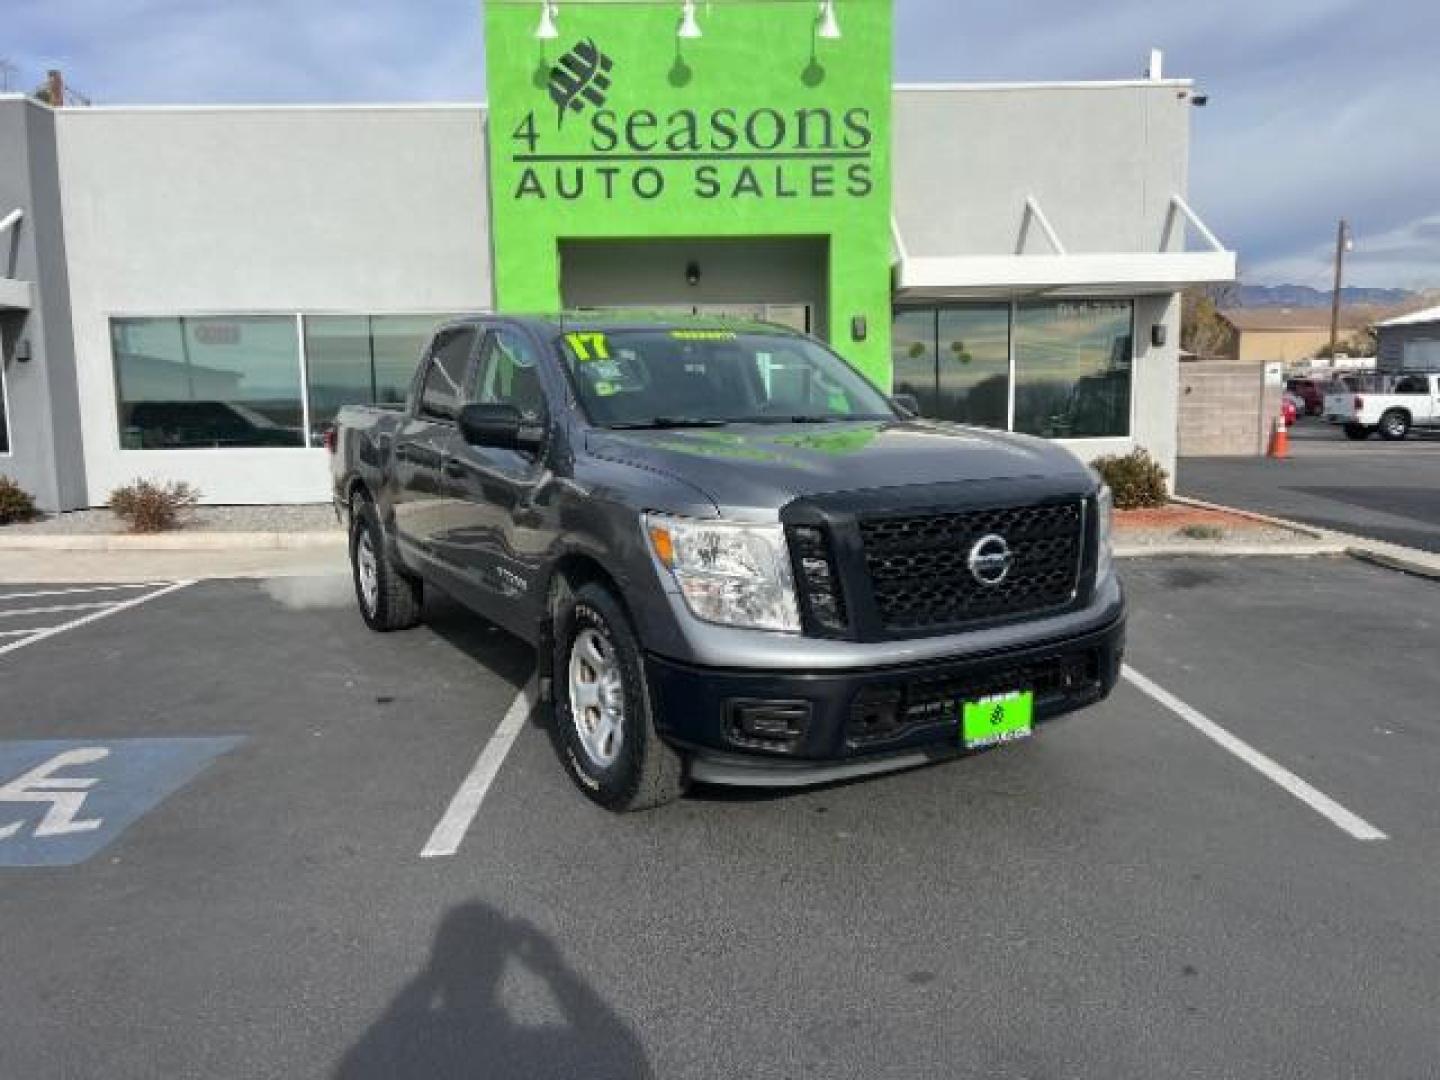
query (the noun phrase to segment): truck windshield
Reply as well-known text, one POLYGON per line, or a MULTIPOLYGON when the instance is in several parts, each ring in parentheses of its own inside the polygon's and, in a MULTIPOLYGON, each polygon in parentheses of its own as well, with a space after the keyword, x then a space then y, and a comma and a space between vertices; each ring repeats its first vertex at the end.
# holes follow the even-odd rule
POLYGON ((596 424, 609 427, 715 426, 730 423, 779 423, 893 419, 897 415, 882 392, 829 351, 800 337, 703 329, 649 329, 616 331, 573 331, 560 336, 560 349, 587 415, 596 424))

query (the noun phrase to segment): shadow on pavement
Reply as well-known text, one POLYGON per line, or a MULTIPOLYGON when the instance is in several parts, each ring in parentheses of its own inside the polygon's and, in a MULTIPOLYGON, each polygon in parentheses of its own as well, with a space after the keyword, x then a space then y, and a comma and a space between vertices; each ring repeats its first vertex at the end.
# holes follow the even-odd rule
POLYGON ((536 653, 529 645, 436 589, 426 589, 424 609, 424 625, 442 639, 518 690, 525 684, 534 670, 536 653))
POLYGON ((470 902, 453 909, 440 925, 427 969, 409 984, 345 1056, 334 1073, 335 1080, 397 1080, 401 1078, 488 1080, 539 1080, 582 1077, 591 1080, 643 1080, 654 1076, 635 1031, 568 965, 551 940, 527 922, 507 917, 483 902, 470 902), (545 986, 564 1018, 562 1023, 525 1024, 510 1015, 499 993, 508 965, 521 965, 545 986))

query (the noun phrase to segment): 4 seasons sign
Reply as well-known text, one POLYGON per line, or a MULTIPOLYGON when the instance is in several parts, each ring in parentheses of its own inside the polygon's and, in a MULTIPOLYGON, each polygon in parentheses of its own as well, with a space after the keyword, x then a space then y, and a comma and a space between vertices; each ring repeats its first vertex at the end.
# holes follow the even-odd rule
MULTIPOLYGON (((503 310, 556 310, 562 306, 561 249, 570 240, 650 240, 799 237, 824 240, 827 325, 818 328, 833 346, 882 382, 888 381, 891 265, 890 212, 891 0, 839 0, 844 38, 824 41, 816 36, 816 4, 772 0, 713 0, 703 8, 704 37, 680 40, 676 35, 678 4, 568 0, 558 8, 559 40, 535 40, 538 3, 492 0, 486 6, 489 186, 497 306, 503 310)), ((756 302, 795 300, 757 296, 756 302)))
POLYGON ((838 109, 825 105, 802 105, 788 111, 766 105, 750 109, 725 106, 704 110, 684 106, 664 112, 642 107, 622 112, 606 106, 615 74, 613 61, 593 39, 581 40, 552 66, 547 83, 549 100, 557 108, 553 133, 534 110, 527 112, 513 132, 512 160, 519 168, 514 199, 611 200, 624 191, 643 201, 672 197, 700 199, 865 199, 876 194, 872 160, 876 134, 873 115, 864 105, 838 109), (580 114, 582 143, 576 145, 576 124, 571 115, 580 114))

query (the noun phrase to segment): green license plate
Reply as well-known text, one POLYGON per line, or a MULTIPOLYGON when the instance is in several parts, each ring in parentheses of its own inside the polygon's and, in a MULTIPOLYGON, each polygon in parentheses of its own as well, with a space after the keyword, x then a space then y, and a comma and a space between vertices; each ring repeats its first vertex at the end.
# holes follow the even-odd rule
POLYGON ((964 746, 971 749, 987 747, 1026 738, 1032 734, 1034 695, 1032 691, 1018 691, 988 696, 977 701, 963 703, 962 716, 962 738, 964 746))

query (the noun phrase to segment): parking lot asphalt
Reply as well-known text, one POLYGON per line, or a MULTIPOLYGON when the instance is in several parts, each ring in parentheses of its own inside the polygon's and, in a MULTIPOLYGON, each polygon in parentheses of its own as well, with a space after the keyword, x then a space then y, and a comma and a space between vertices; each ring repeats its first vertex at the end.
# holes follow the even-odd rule
POLYGON ((1104 704, 1042 728, 1034 740, 940 766, 807 792, 755 794, 708 788, 658 812, 616 818, 582 800, 559 770, 538 710, 505 759, 454 856, 425 859, 419 853, 531 672, 527 649, 441 599, 418 631, 381 637, 363 629, 343 578, 191 584, 0 655, 5 722, 0 743, 0 1077, 1432 1077, 1440 1060, 1440 849, 1439 586, 1342 559, 1150 560, 1124 564, 1133 604, 1128 663, 1188 706, 1385 833, 1365 843, 1128 681, 1104 704), (79 842, 99 848, 68 866, 79 842))
POLYGON ((1351 442, 1339 428, 1309 417, 1293 428, 1288 460, 1272 460, 1264 457, 1184 458, 1178 462, 1176 480, 1180 494, 1383 541, 1440 553, 1440 436, 1415 432, 1402 442, 1387 442, 1376 437, 1363 442, 1351 442))

